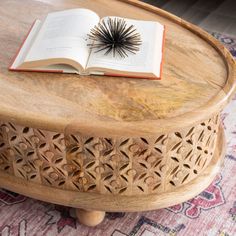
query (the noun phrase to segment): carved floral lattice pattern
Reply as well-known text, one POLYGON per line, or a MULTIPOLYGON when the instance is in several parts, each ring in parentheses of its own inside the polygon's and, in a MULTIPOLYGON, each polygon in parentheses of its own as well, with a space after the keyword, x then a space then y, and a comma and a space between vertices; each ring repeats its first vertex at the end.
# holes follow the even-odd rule
POLYGON ((160 134, 153 137, 127 138, 129 137, 117 138, 107 138, 89 137, 78 133, 68 135, 26 127, 4 122, 0 123, 0 171, 4 171, 12 175, 42 184, 59 188, 84 192, 94 192, 104 194, 121 194, 126 195, 158 193, 171 190, 192 180, 206 168, 213 156, 219 124, 219 117, 216 116, 210 119, 190 128, 167 134, 160 134))

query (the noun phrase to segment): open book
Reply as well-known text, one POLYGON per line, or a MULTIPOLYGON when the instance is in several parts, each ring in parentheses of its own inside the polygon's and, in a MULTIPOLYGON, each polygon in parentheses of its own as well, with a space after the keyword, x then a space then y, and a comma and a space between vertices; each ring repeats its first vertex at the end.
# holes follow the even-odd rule
POLYGON ((100 19, 98 15, 92 11, 87 9, 72 9, 48 14, 44 21, 36 20, 33 24, 27 36, 8 70, 25 71, 38 71, 51 72, 74 73, 84 75, 92 74, 99 75, 122 76, 144 78, 160 79, 161 75, 161 70, 164 36, 164 26, 157 22, 126 19, 127 25, 134 25, 141 37, 142 43, 139 51, 135 54, 131 54, 125 58, 109 55, 104 55, 104 51, 96 52, 96 48, 91 50, 88 46, 88 35, 93 27, 99 23, 100 19))

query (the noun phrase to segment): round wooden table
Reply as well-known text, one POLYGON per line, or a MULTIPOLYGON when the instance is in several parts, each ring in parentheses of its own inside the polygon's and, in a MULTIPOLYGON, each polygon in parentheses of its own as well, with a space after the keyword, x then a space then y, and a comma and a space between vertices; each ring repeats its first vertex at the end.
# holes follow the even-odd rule
POLYGON ((3 0, 0 3, 0 120, 0 186, 7 189, 41 200, 78 208, 77 215, 81 222, 88 225, 96 225, 104 218, 104 211, 142 211, 167 207, 190 199, 205 189, 211 182, 219 170, 224 152, 224 133, 220 120, 220 112, 230 99, 236 87, 235 62, 230 54, 216 39, 197 27, 171 14, 146 4, 131 0, 122 1, 90 0, 86 1, 78 0, 40 0, 9 1, 3 0), (164 56, 163 75, 161 81, 95 76, 82 76, 61 74, 18 72, 8 72, 8 66, 32 23, 37 18, 43 18, 48 12, 79 7, 88 8, 95 11, 101 16, 111 15, 146 20, 156 20, 167 26, 164 56))

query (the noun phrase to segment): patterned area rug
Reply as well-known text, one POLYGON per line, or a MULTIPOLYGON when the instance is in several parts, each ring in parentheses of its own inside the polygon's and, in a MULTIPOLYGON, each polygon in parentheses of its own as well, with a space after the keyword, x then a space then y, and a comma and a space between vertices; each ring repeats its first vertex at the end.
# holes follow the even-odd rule
MULTIPOLYGON (((234 100, 229 104, 222 114, 226 135, 228 148, 224 166, 220 174, 216 177, 214 181, 208 188, 195 198, 181 204, 168 208, 154 211, 139 213, 107 213, 104 221, 96 227, 91 228, 80 225, 76 220, 74 210, 69 208, 55 205, 31 199, 15 193, 0 189, 0 235, 3 236, 52 236, 56 235, 71 236, 143 236, 167 235, 172 236, 176 235, 181 236, 231 236, 236 235, 236 179, 235 175, 236 171, 236 95, 234 100)), ((236 57, 236 39, 228 36, 213 32, 213 36, 219 40, 230 50, 234 57, 236 57)))

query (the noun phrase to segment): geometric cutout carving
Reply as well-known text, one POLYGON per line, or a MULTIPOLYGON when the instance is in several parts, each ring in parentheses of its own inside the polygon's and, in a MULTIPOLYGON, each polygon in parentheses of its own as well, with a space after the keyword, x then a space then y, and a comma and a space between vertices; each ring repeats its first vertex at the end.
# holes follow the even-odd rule
POLYGON ((26 127, 7 122, 0 122, 0 170, 24 179, 53 187, 83 192, 93 192, 103 194, 142 195, 143 194, 160 193, 174 189, 189 182, 202 172, 207 166, 213 157, 219 125, 219 117, 218 115, 192 127, 165 134, 158 134, 154 136, 146 137, 118 137, 114 138, 106 137, 93 137, 78 133, 65 135, 59 133, 26 127))

